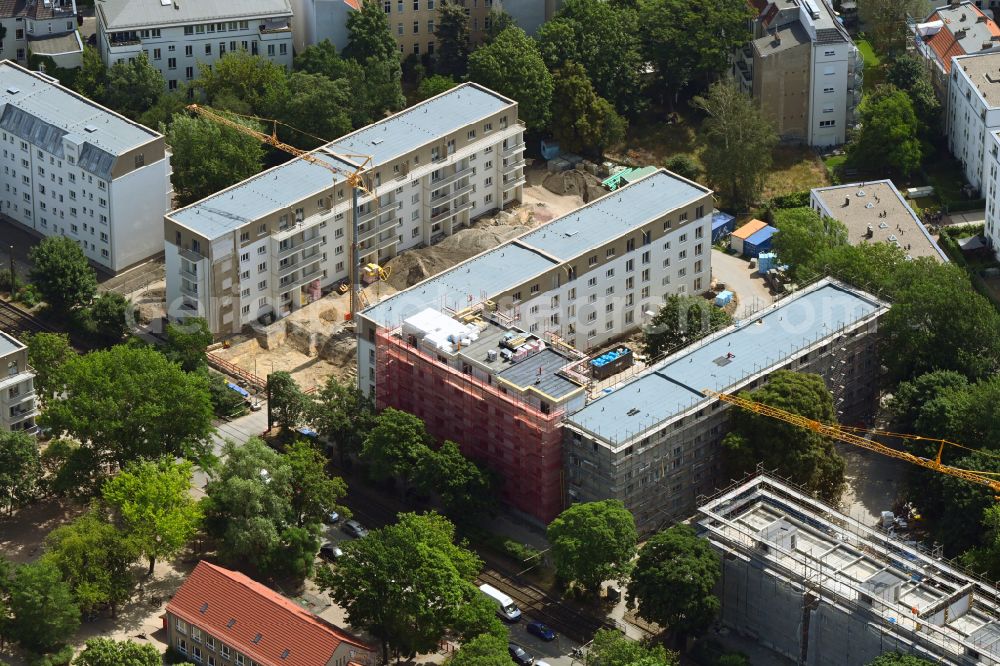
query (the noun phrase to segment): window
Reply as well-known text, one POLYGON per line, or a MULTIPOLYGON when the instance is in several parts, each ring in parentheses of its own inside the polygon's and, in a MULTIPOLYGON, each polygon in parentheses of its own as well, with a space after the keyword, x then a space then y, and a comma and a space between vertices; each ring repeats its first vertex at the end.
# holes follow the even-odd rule
POLYGON ((267 287, 267 280, 263 280, 258 283, 257 288, 258 291, 265 290, 267 287))
POLYGON ((383 5, 383 7, 384 13, 389 14, 391 13, 391 0, 384 0, 383 5))
POLYGON ((615 250, 612 246, 612 248, 607 248, 606 253, 606 258, 610 258, 615 256, 615 250))
POLYGON ((420 44, 416 42, 413 46, 413 54, 415 55, 419 55, 420 53, 420 44))
POLYGON ((833 56, 835 55, 835 51, 833 50, 827 50, 825 51, 824 52, 824 56, 833 56))
POLYGON ((275 45, 273 44, 268 44, 267 47, 267 55, 272 58, 275 54, 275 45))
POLYGON ((826 87, 823 92, 829 94, 834 92, 834 88, 832 87, 826 87))
POLYGON ((240 241, 243 242, 247 242, 249 239, 249 232, 247 231, 242 231, 240 235, 240 241))
POLYGON ((193 57, 193 46, 191 45, 186 45, 185 48, 185 56, 188 57, 193 57))
POLYGON ((286 43, 282 43, 280 44, 279 45, 279 54, 282 55, 287 55, 287 45, 286 43))
POLYGON ((188 626, 186 622, 179 618, 175 618, 175 627, 178 633, 187 634, 188 626))
POLYGON ((413 21, 413 33, 418 35, 419 31, 419 21, 413 21))
POLYGON ((193 79, 193 67, 189 67, 191 66, 185 68, 185 75, 186 79, 190 80, 193 79))
POLYGON ((201 630, 196 627, 192 626, 190 629, 190 634, 192 641, 201 643, 202 637, 201 630))
MULTIPOLYGON (((228 659, 230 656, 230 648, 227 644, 222 644, 220 650, 222 657, 228 659)), ((249 306, 246 306, 246 312, 250 311, 249 310, 249 306)))
POLYGON ((155 60, 159 60, 161 59, 162 51, 160 48, 154 48, 153 51, 153 59, 155 60))
POLYGON ((592 287, 597 285, 597 279, 596 277, 592 277, 588 279, 588 286, 592 287))
POLYGON ((241 254, 240 258, 241 262, 245 262, 249 261, 250 256, 249 252, 245 252, 241 254))
POLYGON ((404 34, 404 30, 403 23, 402 24, 401 22, 397 24, 397 34, 401 36, 404 34))
POLYGON ((177 68, 176 67, 176 58, 168 58, 168 69, 172 70, 177 68))
POLYGON ((413 0, 413 10, 415 11, 419 11, 420 6, 419 8, 420 3, 419 0, 413 0))
POLYGON ((820 121, 819 124, 820 127, 834 127, 837 121, 833 120, 827 120, 825 121, 820 121))
POLYGON ((267 262, 263 262, 259 264, 257 268, 258 272, 265 272, 267 268, 267 262))

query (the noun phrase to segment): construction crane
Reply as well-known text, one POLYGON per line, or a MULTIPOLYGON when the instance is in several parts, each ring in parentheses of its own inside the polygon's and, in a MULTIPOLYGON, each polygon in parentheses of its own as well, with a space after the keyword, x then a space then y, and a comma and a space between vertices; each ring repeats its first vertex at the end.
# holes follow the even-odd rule
POLYGON ((1000 496, 1000 480, 992 478, 996 473, 968 470, 941 463, 942 454, 946 446, 970 450, 974 449, 946 440, 915 435, 908 435, 872 429, 865 429, 820 422, 781 409, 733 395, 704 388, 702 393, 756 414, 779 420, 839 441, 907 462, 989 488, 1000 496), (873 440, 872 436, 912 442, 926 442, 938 445, 935 459, 926 458, 890 447, 873 440))
POLYGON ((265 144, 332 172, 335 177, 343 177, 352 189, 352 233, 351 237, 352 259, 349 276, 352 287, 351 292, 350 317, 352 322, 357 313, 361 286, 360 279, 360 261, 358 245, 359 191, 372 198, 378 207, 378 197, 362 175, 373 163, 373 157, 369 155, 335 153, 325 148, 319 149, 329 156, 354 165, 355 169, 351 171, 340 168, 318 157, 315 151, 307 151, 281 141, 277 136, 277 126, 282 123, 276 120, 228 112, 226 114, 251 121, 270 124, 272 128, 271 135, 238 122, 211 108, 197 104, 189 104, 186 109, 211 121, 252 137, 265 144))

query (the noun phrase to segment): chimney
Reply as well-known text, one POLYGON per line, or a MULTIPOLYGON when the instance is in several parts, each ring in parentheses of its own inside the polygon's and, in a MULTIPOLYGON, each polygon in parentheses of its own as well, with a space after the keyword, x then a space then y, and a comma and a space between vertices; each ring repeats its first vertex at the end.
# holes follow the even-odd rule
POLYGON ((954 37, 956 40, 960 40, 966 37, 966 31, 964 28, 959 30, 954 33, 954 37))
POLYGON ((984 23, 987 21, 987 17, 983 14, 981 14, 977 16, 976 22, 979 23, 984 23))
POLYGON ((967 18, 967 17, 966 13, 963 12, 960 17, 960 22, 965 22, 967 18))
POLYGON ((777 46, 781 44, 781 37, 779 32, 775 30, 774 38, 774 42, 777 46))

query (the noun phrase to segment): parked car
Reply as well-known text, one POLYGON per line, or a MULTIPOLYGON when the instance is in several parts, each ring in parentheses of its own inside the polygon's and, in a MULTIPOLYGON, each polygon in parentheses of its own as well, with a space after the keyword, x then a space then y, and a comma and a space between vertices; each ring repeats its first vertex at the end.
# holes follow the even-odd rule
POLYGON ((544 641, 551 641, 555 640, 556 636, 555 632, 545 624, 537 621, 534 621, 527 624, 526 628, 528 632, 544 641))
POLYGON ((367 536, 368 530, 357 521, 355 520, 348 520, 341 527, 342 531, 354 538, 361 538, 367 536))
POLYGON ((513 661, 520 666, 532 666, 534 662, 533 656, 526 651, 522 646, 512 642, 508 644, 508 652, 513 661))
POLYGON ((330 510, 325 516, 324 521, 331 525, 336 523, 340 520, 340 516, 338 512, 330 510))
POLYGON ((341 548, 331 542, 325 542, 321 547, 319 552, 320 557, 329 561, 334 561, 342 557, 343 553, 341 548))

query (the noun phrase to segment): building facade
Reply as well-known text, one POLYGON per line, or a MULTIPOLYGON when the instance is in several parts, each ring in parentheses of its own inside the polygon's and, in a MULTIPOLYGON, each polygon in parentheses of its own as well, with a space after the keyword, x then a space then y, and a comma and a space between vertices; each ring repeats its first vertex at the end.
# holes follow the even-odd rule
POLYGON ((361 193, 357 212, 359 265, 381 264, 403 250, 434 243, 468 225, 475 218, 520 201, 524 182, 524 126, 517 121, 517 103, 470 82, 341 138, 311 153, 340 173, 302 159, 293 160, 165 216, 167 313, 176 318, 194 314, 206 318, 214 334, 234 333, 263 316, 280 317, 318 298, 324 288, 349 281, 354 212, 351 189, 342 175, 362 168, 346 155, 371 157, 370 166, 361 170, 376 197, 361 193))
POLYGON ((751 24, 753 39, 735 53, 732 75, 742 90, 751 96, 764 116, 774 123, 782 139, 820 147, 839 145, 846 141, 846 131, 856 123, 856 110, 861 98, 863 58, 833 10, 824 0, 774 0, 752 4, 759 12, 751 24))
POLYGON ((52 78, 6 61, 0 63, 0 140, 3 168, 0 204, 5 215, 38 236, 63 235, 79 243, 88 259, 104 269, 115 273, 162 252, 162 216, 168 208, 171 194, 169 154, 162 135, 119 115, 62 86, 52 78))
POLYGON ((721 441, 729 426, 728 404, 705 394, 704 389, 729 393, 752 389, 764 383, 772 372, 782 369, 816 373, 825 378, 841 422, 855 422, 867 413, 877 394, 878 362, 875 341, 878 319, 889 307, 870 295, 826 279, 669 357, 567 417, 564 422, 564 453, 568 494, 573 501, 587 502, 610 498, 620 499, 633 514, 640 530, 652 530, 690 515, 697 506, 697 497, 717 487, 722 469, 721 441))
POLYGON ((375 650, 344 630, 329 623, 274 591, 242 574, 200 561, 167 605, 163 620, 168 636, 168 645, 194 663, 211 666, 374 666, 376 659, 375 650))
POLYGON ((777 661, 813 666, 864 666, 882 654, 892 652, 910 654, 936 664, 971 666, 1000 664, 1000 595, 996 588, 886 532, 869 527, 777 479, 762 475, 737 484, 700 505, 696 528, 720 556, 723 574, 715 592, 721 601, 721 623, 773 652, 777 661))
POLYGON ((75 0, 16 0, 0 4, 0 25, 5 31, 5 37, 0 43, 0 59, 11 60, 27 67, 30 54, 46 55, 51 56, 59 67, 68 68, 78 67, 82 62, 83 45, 77 30, 77 10, 75 0))
POLYGON ((1000 131, 990 131, 987 136, 988 144, 986 155, 985 182, 983 194, 986 202, 984 234, 995 255, 1000 254, 1000 131))
POLYGON ((288 0, 246 0, 186 2, 181 0, 140 3, 129 0, 103 0, 97 4, 97 43, 102 59, 108 67, 119 61, 132 61, 143 52, 151 64, 163 74, 169 90, 175 90, 181 85, 197 78, 199 65, 210 65, 227 53, 241 50, 268 59, 290 71, 293 57, 292 34, 292 10, 288 0))
POLYGON ((33 381, 35 376, 28 364, 28 353, 25 345, 5 332, 0 331, 0 400, 0 431, 24 431, 33 432, 36 428, 35 419, 38 414, 36 402, 36 396, 33 381))
POLYGON ((949 149, 962 165, 964 178, 976 191, 982 191, 985 176, 986 154, 989 144, 988 134, 1000 128, 1000 51, 953 58, 953 65, 949 78, 947 110, 945 116, 945 123, 949 149))
POLYGON ((931 76, 931 80, 936 93, 946 108, 949 101, 950 75, 953 67, 952 58, 1000 49, 1000 27, 981 10, 982 2, 944 2, 922 21, 911 25, 915 50, 922 59, 931 76))

